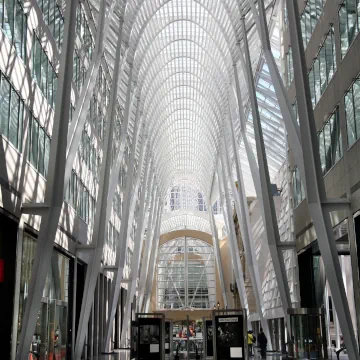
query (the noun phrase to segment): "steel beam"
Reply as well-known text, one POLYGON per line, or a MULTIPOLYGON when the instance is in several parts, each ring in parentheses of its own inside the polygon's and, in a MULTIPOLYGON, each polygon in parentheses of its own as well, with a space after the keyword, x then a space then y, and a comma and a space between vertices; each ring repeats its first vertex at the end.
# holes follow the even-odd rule
MULTIPOLYGON (((134 248, 134 252, 132 257, 131 270, 131 282, 128 289, 128 295, 127 293, 125 308, 123 316, 123 324, 127 324, 129 322, 131 314, 131 305, 133 301, 136 290, 136 284, 139 273, 139 268, 143 245, 143 239, 145 227, 144 225, 145 221, 145 213, 148 207, 145 204, 145 198, 146 188, 147 184, 149 184, 146 202, 148 204, 151 196, 152 184, 149 183, 153 181, 150 178, 150 161, 147 162, 143 181, 143 186, 140 201, 139 221, 135 233, 134 248)), ((121 334, 121 347, 125 347, 126 333, 125 325, 123 327, 121 334)))
MULTIPOLYGON (((253 14, 256 27, 261 43, 264 56, 269 69, 270 75, 280 109, 291 145, 295 159, 301 174, 304 174, 304 166, 302 152, 303 151, 300 140, 300 130, 298 125, 284 85, 277 65, 271 50, 271 46, 268 28, 266 18, 266 13, 264 4, 264 0, 257 1, 259 12, 256 7, 254 0, 246 0, 250 7, 253 14)), ((240 48, 240 50, 240 56, 242 53, 240 48)))
POLYGON ((209 200, 208 199, 207 204, 210 224, 212 232, 213 245, 214 249, 214 253, 216 261, 218 272, 221 290, 222 295, 225 307, 226 308, 229 306, 228 301, 226 293, 226 287, 224 278, 223 267, 220 250, 218 233, 216 225, 212 206, 209 200))
MULTIPOLYGON (((123 206, 120 229, 120 243, 117 247, 116 258, 116 264, 117 270, 114 275, 109 306, 109 316, 107 322, 105 339, 104 340, 104 347, 105 351, 109 351, 111 333, 112 335, 112 324, 115 316, 118 300, 120 293, 124 267, 125 266, 126 252, 128 246, 130 221, 130 206, 132 193, 134 197, 138 195, 133 193, 133 187, 134 171, 136 152, 136 148, 140 131, 140 123, 141 121, 138 115, 135 122, 134 133, 131 146, 126 183, 126 188, 124 193, 123 206)), ((147 146, 147 140, 140 143, 141 150, 138 173, 141 173, 142 166, 145 150, 147 146)), ((139 105, 137 109, 137 114, 140 114, 139 105)))
POLYGON ((138 307, 138 310, 141 312, 144 297, 146 282, 149 264, 151 248, 151 244, 152 234, 157 217, 160 206, 160 199, 158 195, 158 187, 156 187, 153 197, 157 201, 152 201, 152 205, 148 219, 147 230, 144 249, 142 259, 141 269, 139 281, 138 307))
MULTIPOLYGON (((104 52, 104 47, 107 37, 109 27, 117 0, 112 0, 112 1, 108 10, 106 13, 106 1, 101 1, 99 10, 98 25, 96 35, 95 46, 93 58, 86 73, 86 77, 76 104, 75 110, 73 116, 73 120, 69 127, 66 156, 65 181, 66 185, 70 178, 74 161, 82 135, 90 103, 96 83, 98 73, 104 52)), ((123 17, 121 17, 120 22, 118 38, 122 39, 123 17)), ((122 8, 122 16, 125 9, 125 4, 122 8)))
MULTIPOLYGON (((110 99, 106 115, 107 124, 104 142, 104 148, 96 205, 95 209, 94 226, 92 237, 92 245, 96 246, 90 258, 87 268, 85 283, 75 347, 75 358, 80 359, 84 347, 85 337, 92 306, 96 284, 101 267, 101 262, 103 254, 103 248, 106 236, 108 223, 107 208, 108 210, 108 199, 109 183, 112 159, 112 151, 113 137, 116 114, 117 94, 120 71, 121 43, 121 37, 117 39, 116 57, 116 61, 114 66, 113 79, 111 88, 110 99)), ((132 86, 130 81, 129 87, 132 86)), ((122 24, 119 25, 122 29, 122 24)))
POLYGON ((274 269, 276 276, 278 288, 284 312, 285 319, 288 321, 287 309, 291 307, 291 299, 290 294, 282 250, 276 246, 280 243, 280 237, 272 192, 264 142, 258 105, 257 101, 256 92, 251 64, 251 60, 245 27, 245 17, 241 18, 243 32, 244 52, 245 58, 241 55, 240 57, 244 73, 246 76, 254 129, 259 168, 260 186, 262 197, 262 202, 264 226, 267 237, 270 252, 274 269))
MULTIPOLYGON (((244 245, 245 256, 255 298, 257 311, 262 327, 267 338, 270 338, 270 332, 267 320, 264 316, 265 312, 261 283, 256 255, 256 251, 253 239, 248 206, 244 182, 241 169, 241 165, 237 150, 233 123, 229 115, 229 128, 228 126, 231 143, 225 142, 226 156, 226 162, 225 164, 228 171, 228 177, 230 180, 232 193, 234 197, 236 210, 238 217, 240 231, 242 235, 242 241, 244 245), (236 189, 235 183, 232 178, 232 173, 229 160, 230 158, 228 146, 233 148, 237 182, 238 185, 236 189)), ((269 346, 269 350, 272 350, 272 345, 270 341, 269 346)))
POLYGON ((154 234, 152 248, 151 257, 151 261, 149 265, 148 275, 145 293, 144 296, 144 311, 145 313, 149 311, 149 307, 151 298, 151 293, 153 282, 157 257, 159 246, 160 232, 162 213, 163 206, 160 202, 159 209, 157 218, 157 222, 154 234))
POLYGON ((62 207, 64 195, 64 178, 62 175, 65 169, 65 159, 68 128, 68 123, 73 70, 73 56, 76 32, 76 9, 78 5, 78 1, 67 0, 65 13, 64 38, 60 60, 58 87, 56 97, 55 112, 50 153, 49 170, 46 184, 45 199, 44 203, 49 206, 48 211, 43 214, 41 222, 30 283, 28 296, 26 302, 16 359, 20 360, 28 359, 30 347, 35 328, 46 278, 49 271, 53 248, 62 207))
POLYGON ((243 308, 248 311, 248 304, 244 280, 244 276, 242 267, 236 235, 234 221, 232 215, 233 212, 232 209, 228 187, 225 175, 226 175, 224 163, 224 154, 220 154, 220 159, 221 171, 218 171, 219 186, 224 197, 224 201, 225 205, 224 209, 225 215, 225 222, 227 226, 228 230, 228 241, 230 252, 231 257, 234 269, 234 273, 238 289, 239 295, 243 308))
POLYGON ((303 150, 303 161, 306 165, 305 170, 305 178, 307 193, 307 200, 309 211, 313 221, 321 254, 324 264, 325 271, 331 292, 348 355, 349 359, 359 359, 359 350, 355 335, 343 280, 341 268, 328 207, 325 205, 327 201, 321 166, 315 121, 307 72, 305 53, 302 40, 300 20, 298 5, 290 0, 286 1, 289 20, 289 27, 294 67, 295 85, 299 112, 301 139, 303 150))

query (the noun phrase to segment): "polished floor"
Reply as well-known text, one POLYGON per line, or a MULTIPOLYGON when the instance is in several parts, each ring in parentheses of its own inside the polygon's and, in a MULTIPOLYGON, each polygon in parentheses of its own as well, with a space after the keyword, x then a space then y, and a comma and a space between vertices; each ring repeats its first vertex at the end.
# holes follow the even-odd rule
MULTIPOLYGON (((110 355, 104 355, 96 357, 91 358, 90 360, 130 360, 129 355, 130 355, 129 351, 123 351, 110 355)), ((287 359, 287 358, 277 353, 268 353, 267 356, 267 360, 283 360, 287 359)), ((336 360, 336 354, 330 351, 329 352, 329 360, 336 360)), ((339 360, 348 360, 348 356, 345 354, 340 354, 340 356, 339 360)), ((256 360, 261 360, 260 356, 256 354, 254 358, 253 356, 251 359, 256 360)), ((205 360, 212 360, 212 358, 208 358, 205 360)))

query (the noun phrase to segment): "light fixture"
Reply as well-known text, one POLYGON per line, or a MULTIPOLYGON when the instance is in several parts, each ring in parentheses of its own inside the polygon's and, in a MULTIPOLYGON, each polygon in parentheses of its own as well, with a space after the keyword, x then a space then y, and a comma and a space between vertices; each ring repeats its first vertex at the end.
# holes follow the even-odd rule
POLYGON ((220 307, 220 302, 218 300, 217 304, 217 308, 219 311, 220 307))

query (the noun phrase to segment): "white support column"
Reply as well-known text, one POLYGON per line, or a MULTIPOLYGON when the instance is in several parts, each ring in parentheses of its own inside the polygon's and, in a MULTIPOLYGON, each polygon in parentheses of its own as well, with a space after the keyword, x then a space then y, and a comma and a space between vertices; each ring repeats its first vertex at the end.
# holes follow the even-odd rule
POLYGON ((220 250, 219 243, 218 233, 216 225, 212 206, 210 202, 211 201, 207 201, 207 204, 212 235, 214 251, 219 278, 222 296, 223 298, 225 308, 229 307, 228 306, 228 301, 226 293, 226 288, 223 271, 223 267, 220 250))
POLYGON ((226 179, 225 173, 224 158, 222 153, 220 156, 221 171, 218 171, 218 176, 221 193, 224 194, 225 199, 224 200, 225 205, 224 209, 228 231, 228 240, 232 262, 234 267, 234 272, 239 294, 240 299, 243 307, 248 311, 248 304, 244 280, 244 276, 240 258, 239 250, 237 241, 236 236, 235 227, 232 215, 232 208, 229 194, 228 185, 226 179))
POLYGON ((26 303, 22 326, 16 358, 19 360, 27 359, 29 356, 30 347, 35 328, 46 278, 49 271, 55 237, 63 203, 64 193, 64 177, 60 175, 64 174, 69 111, 73 69, 73 56, 75 39, 76 15, 76 9, 78 5, 78 1, 67 0, 65 12, 64 37, 60 61, 58 88, 56 98, 55 113, 50 152, 50 157, 44 204, 28 204, 27 210, 36 214, 39 210, 42 217, 39 233, 27 300, 26 303))
POLYGON ((159 212, 157 218, 157 222, 154 234, 153 241, 153 245, 151 255, 151 261, 149 265, 148 275, 145 294, 144 297, 144 312, 148 312, 149 310, 150 303, 151 299, 152 288, 155 270, 155 267, 157 259, 158 251, 159 247, 160 231, 162 215, 162 211, 163 207, 161 203, 159 206, 159 212))
MULTIPOLYGON (((86 332, 91 311, 97 278, 101 268, 101 262, 103 254, 103 248, 106 236, 108 223, 108 217, 107 213, 108 205, 108 200, 109 182, 111 167, 111 162, 114 126, 116 115, 116 111, 118 84, 120 76, 121 38, 119 37, 117 42, 116 55, 116 59, 114 69, 109 103, 106 115, 107 127, 104 142, 104 149, 95 211, 94 226, 92 237, 92 245, 95 247, 88 263, 85 282, 77 335, 75 347, 75 358, 80 359, 83 350, 86 332)), ((130 81, 129 87, 132 87, 130 81)))
MULTIPOLYGON (((300 131, 291 105, 277 65, 271 50, 271 46, 266 19, 266 12, 263 0, 257 1, 259 13, 253 0, 246 0, 250 6, 254 18, 257 31, 259 35, 264 56, 269 69, 270 75, 277 99, 280 108, 291 146, 293 150, 293 154, 301 174, 304 174, 304 166, 302 152, 302 148, 300 140, 300 131)), ((240 54, 242 54, 241 49, 240 50, 240 54)))
MULTIPOLYGON (((146 209, 149 207, 145 205, 145 200, 146 186, 149 182, 153 182, 150 179, 150 161, 147 161, 144 177, 144 181, 140 201, 139 221, 136 230, 135 234, 134 247, 134 252, 132 257, 131 270, 131 282, 129 286, 126 301, 125 308, 123 316, 123 324, 127 324, 129 321, 131 313, 131 307, 135 293, 136 289, 136 284, 139 272, 139 268, 143 245, 143 239, 145 227, 144 225, 145 215, 146 209)), ((121 347, 125 347, 126 334, 126 330, 123 325, 123 329, 121 333, 121 347)), ((146 204, 148 204, 151 196, 151 192, 153 184, 149 184, 147 195, 146 204)))
POLYGON ((154 228, 154 224, 156 224, 158 213, 160 206, 160 199, 157 195, 157 186, 152 196, 153 196, 152 206, 149 213, 145 245, 143 253, 141 269, 139 281, 138 309, 141 311, 143 302, 147 276, 150 256, 151 249, 151 245, 152 233, 154 228))
MULTIPOLYGON (((137 196, 137 194, 133 194, 133 189, 134 169, 136 153, 136 148, 140 131, 139 129, 141 120, 137 118, 135 122, 134 133, 131 146, 126 183, 126 187, 123 202, 123 209, 120 228, 120 243, 117 247, 116 260, 115 267, 117 268, 114 274, 112 285, 109 307, 109 315, 106 327, 106 332, 104 340, 104 347, 105 351, 109 350, 111 336, 113 327, 112 325, 115 315, 121 288, 121 283, 123 279, 123 272, 125 264, 126 254, 129 239, 128 234, 129 233, 128 229, 132 225, 129 220, 130 218, 130 208, 131 196, 137 196)), ((146 148, 147 148, 147 140, 141 142, 141 151, 138 171, 141 173, 142 164, 146 148)), ((139 105, 137 109, 137 114, 140 114, 139 105)))
MULTIPOLYGON (((256 251, 254 245, 247 201, 244 182, 241 169, 241 165, 236 146, 235 136, 232 122, 229 116, 229 129, 231 141, 229 146, 232 146, 234 151, 234 156, 238 187, 236 188, 235 183, 232 178, 232 173, 229 161, 229 151, 227 145, 225 145, 226 153, 226 161, 225 165, 229 173, 225 175, 230 179, 232 193, 234 197, 236 210, 240 226, 240 230, 244 247, 246 262, 248 268, 256 303, 256 308, 262 327, 267 338, 270 339, 270 333, 268 323, 264 316, 265 311, 264 306, 262 290, 257 260, 256 257, 256 251)), ((267 348, 272 351, 272 345, 270 341, 267 348)), ((229 144, 226 141, 225 144, 229 144)))
POLYGON ((308 208, 315 227, 320 251, 323 260, 325 271, 345 343, 349 359, 359 359, 359 350, 355 335, 345 289, 342 277, 342 273, 331 221, 329 213, 329 205, 333 205, 333 200, 327 200, 322 171, 318 146, 317 134, 312 103, 301 31, 300 18, 297 3, 287 0, 287 6, 289 21, 290 38, 293 51, 293 57, 296 93, 297 97, 300 121, 301 141, 303 149, 303 161, 306 165, 305 170, 305 178, 307 193, 307 198, 308 208))
POLYGON ((140 100, 136 95, 132 96, 131 92, 131 88, 133 73, 133 64, 129 63, 130 68, 126 100, 124 115, 124 119, 121 126, 121 130, 119 150, 113 165, 110 176, 110 182, 108 196, 108 220, 110 217, 110 213, 113 199, 118 183, 119 173, 120 169, 124 156, 125 150, 128 131, 128 126, 130 118, 131 111, 135 98, 136 100, 136 107, 135 126, 138 126, 139 118, 140 114, 139 107, 140 100))
POLYGON ((260 181, 260 186, 262 197, 264 227, 267 234, 268 243, 281 300, 285 319, 288 324, 287 308, 291 308, 291 300, 282 249, 277 245, 280 245, 280 237, 272 192, 265 148, 258 105, 257 101, 255 85, 253 79, 253 74, 251 66, 251 61, 247 38, 245 28, 245 20, 243 16, 242 23, 245 60, 241 55, 240 57, 242 64, 243 70, 246 75, 253 121, 259 169, 260 181))
MULTIPOLYGON (((117 0, 112 0, 112 1, 108 10, 106 13, 106 1, 101 1, 100 5, 94 52, 93 58, 86 73, 86 77, 79 96, 73 116, 73 120, 69 127, 66 156, 65 181, 66 185, 70 177, 75 157, 77 152, 88 111, 90 103, 96 83, 98 73, 104 52, 104 47, 107 37, 109 27, 117 0)), ((124 20, 121 16, 118 37, 120 40, 120 47, 121 45, 123 24, 124 20)), ((125 3, 122 7, 122 15, 125 9, 125 3)), ((125 56, 121 62, 125 63, 125 56)))

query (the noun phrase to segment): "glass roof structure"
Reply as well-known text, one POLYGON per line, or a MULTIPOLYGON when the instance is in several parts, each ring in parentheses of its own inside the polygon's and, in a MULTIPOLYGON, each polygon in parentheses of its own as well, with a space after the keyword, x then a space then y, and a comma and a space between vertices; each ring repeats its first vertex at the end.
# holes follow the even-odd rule
MULTIPOLYGON (((285 160, 285 142, 282 121, 267 67, 262 57, 260 42, 248 0, 139 0, 126 2, 114 0, 114 11, 105 47, 105 57, 111 70, 114 65, 116 40, 119 34, 120 18, 124 20, 122 31, 122 55, 125 60, 120 92, 120 107, 125 108, 126 89, 131 64, 133 68, 134 95, 140 99, 138 103, 145 127, 141 136, 147 136, 153 156, 154 169, 161 189, 162 196, 166 198, 173 187, 185 181, 198 189, 205 198, 211 198, 213 179, 218 166, 218 156, 224 136, 224 127, 229 116, 233 122, 238 133, 240 125, 234 91, 235 87, 233 65, 239 63, 239 42, 242 38, 241 17, 245 16, 247 35, 249 39, 252 65, 257 81, 257 89, 270 172, 273 177, 285 160)), ((275 59, 279 57, 279 35, 277 25, 277 1, 266 0, 265 4, 275 59)), ((202 219, 190 214, 176 217, 176 225, 163 224, 161 229, 187 227, 189 222, 198 222, 197 228, 209 229, 202 219)), ((254 189, 240 134, 238 148, 243 167, 247 195, 254 195, 254 189)), ((243 99, 243 104, 247 104, 247 89, 241 65, 238 69, 243 99)), ((251 118, 248 114, 247 130, 251 144, 256 152, 251 118)), ((133 105, 129 134, 131 139, 136 110, 133 105)), ((99 0, 91 0, 94 17, 98 14, 99 0)), ((196 201, 194 207, 187 210, 199 210, 196 201)), ((180 209, 168 207, 165 211, 172 211, 180 209)))

